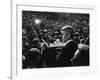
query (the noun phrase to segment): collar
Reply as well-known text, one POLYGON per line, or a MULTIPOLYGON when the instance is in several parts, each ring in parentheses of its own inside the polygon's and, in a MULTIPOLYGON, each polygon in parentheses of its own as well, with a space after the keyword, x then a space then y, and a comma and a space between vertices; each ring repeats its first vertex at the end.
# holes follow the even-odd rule
POLYGON ((69 40, 65 43, 67 44, 72 41, 74 40, 71 40, 73 39, 69 40))

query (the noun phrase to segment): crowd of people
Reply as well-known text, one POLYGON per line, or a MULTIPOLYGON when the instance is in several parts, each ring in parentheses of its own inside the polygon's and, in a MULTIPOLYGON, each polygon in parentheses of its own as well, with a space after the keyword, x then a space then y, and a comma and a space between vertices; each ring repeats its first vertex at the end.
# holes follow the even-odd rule
POLYGON ((38 68, 53 67, 57 67, 74 66, 85 66, 89 65, 89 14, 82 14, 76 13, 78 14, 72 13, 64 13, 46 12, 39 12, 27 11, 23 11, 22 14, 22 67, 23 69, 32 68, 38 68), (63 42, 67 44, 64 47, 58 49, 55 47, 50 47, 50 44, 53 43, 58 40, 58 38, 60 42, 63 42), (67 27, 71 27, 72 30, 67 30, 66 31, 67 27), (71 26, 64 26, 66 25, 70 25, 71 26), (68 43, 67 43, 68 41, 72 41, 68 43), (70 33, 70 37, 69 35, 70 33), (85 60, 84 58, 85 56, 85 60), (62 32, 63 31, 65 32, 62 32), (67 32, 69 33, 66 33, 67 32), (66 46, 67 45, 67 48, 66 46))

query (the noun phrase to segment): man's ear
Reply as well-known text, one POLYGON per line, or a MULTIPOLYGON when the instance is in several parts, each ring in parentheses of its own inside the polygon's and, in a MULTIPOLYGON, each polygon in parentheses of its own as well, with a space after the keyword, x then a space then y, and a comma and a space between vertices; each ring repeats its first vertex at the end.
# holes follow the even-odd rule
POLYGON ((71 34, 66 35, 68 36, 69 39, 71 35, 71 34))

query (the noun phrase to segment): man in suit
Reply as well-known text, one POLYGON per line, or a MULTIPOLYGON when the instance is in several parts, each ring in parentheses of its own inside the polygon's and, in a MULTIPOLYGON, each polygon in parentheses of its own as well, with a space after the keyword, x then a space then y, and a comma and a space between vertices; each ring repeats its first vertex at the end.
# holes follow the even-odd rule
POLYGON ((64 28, 63 26, 61 30, 62 36, 62 42, 66 43, 66 45, 62 48, 61 53, 59 56, 58 61, 58 67, 61 67, 72 66, 71 59, 73 58, 74 54, 77 49, 77 44, 75 44, 75 42, 73 40, 74 32, 72 28, 72 26, 64 26, 64 28))

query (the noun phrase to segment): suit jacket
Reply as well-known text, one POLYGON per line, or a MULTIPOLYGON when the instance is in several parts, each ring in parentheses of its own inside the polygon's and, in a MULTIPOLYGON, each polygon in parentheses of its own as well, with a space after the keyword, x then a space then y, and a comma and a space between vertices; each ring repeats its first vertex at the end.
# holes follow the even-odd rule
POLYGON ((71 66, 72 65, 71 60, 73 58, 74 54, 77 49, 77 44, 75 44, 73 40, 69 40, 66 44, 64 48, 62 50, 60 56, 59 54, 58 62, 58 66, 64 67, 65 66, 71 66))

